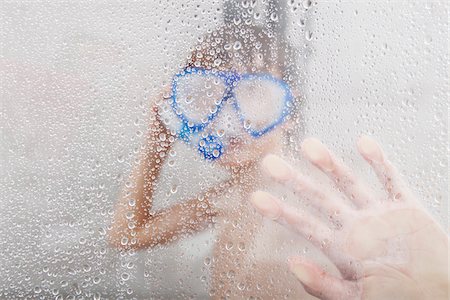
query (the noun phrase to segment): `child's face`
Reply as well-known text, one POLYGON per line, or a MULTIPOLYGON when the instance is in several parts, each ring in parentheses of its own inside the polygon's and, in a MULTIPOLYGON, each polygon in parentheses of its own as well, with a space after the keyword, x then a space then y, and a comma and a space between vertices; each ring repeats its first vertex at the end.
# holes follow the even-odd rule
POLYGON ((215 162, 224 166, 237 166, 254 162, 266 153, 275 152, 282 147, 284 142, 283 128, 287 124, 279 123, 285 117, 286 107, 291 99, 291 90, 282 79, 281 71, 277 67, 267 68, 262 60, 257 56, 245 63, 239 60, 233 61, 226 67, 221 68, 218 74, 204 73, 195 70, 179 79, 177 85, 177 100, 178 106, 185 115, 187 119, 195 124, 207 121, 207 125, 201 132, 202 137, 215 136, 223 145, 223 152, 215 162), (209 121, 204 117, 213 112, 214 117, 209 121), (228 88, 229 92, 225 93, 228 88))

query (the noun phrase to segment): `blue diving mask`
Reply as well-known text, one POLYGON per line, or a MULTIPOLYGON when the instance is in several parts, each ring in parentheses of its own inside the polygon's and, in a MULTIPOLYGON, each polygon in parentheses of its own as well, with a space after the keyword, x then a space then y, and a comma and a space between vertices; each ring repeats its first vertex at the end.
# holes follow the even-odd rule
POLYGON ((178 138, 197 149, 204 159, 212 161, 220 158, 227 149, 227 137, 233 137, 244 134, 253 138, 258 138, 272 130, 278 125, 282 123, 291 111, 293 99, 293 95, 287 83, 268 74, 240 74, 233 72, 216 71, 199 68, 188 68, 174 76, 172 84, 172 93, 169 99, 171 109, 182 124, 177 131, 178 138))

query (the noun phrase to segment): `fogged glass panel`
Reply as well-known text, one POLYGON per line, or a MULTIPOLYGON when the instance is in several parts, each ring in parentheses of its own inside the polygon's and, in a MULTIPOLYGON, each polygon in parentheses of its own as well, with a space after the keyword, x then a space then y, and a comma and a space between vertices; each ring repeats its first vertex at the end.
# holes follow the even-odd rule
MULTIPOLYGON (((345 292, 349 299, 381 288, 381 283, 370 290, 360 280, 366 269, 358 268, 351 276, 341 270, 344 262, 329 247, 342 243, 333 213, 324 216, 323 223, 334 222, 330 239, 313 240, 319 228, 305 234, 305 222, 286 228, 286 220, 272 221, 280 215, 264 216, 249 201, 259 189, 277 196, 278 202, 296 207, 306 221, 321 214, 318 200, 311 201, 291 178, 283 183, 268 176, 263 158, 272 153, 288 161, 290 168, 322 184, 320 190, 344 195, 340 180, 331 180, 304 156, 305 141, 317 138, 363 181, 380 204, 387 190, 357 149, 357 138, 364 134, 377 140, 385 154, 402 175, 411 192, 442 228, 448 229, 448 4, 443 1, 319 1, 287 0, 193 1, 34 2, 4 1, 0 6, 1 47, 0 64, 1 109, 0 162, 1 177, 0 216, 0 299, 341 299, 330 283, 308 288, 307 278, 290 271, 288 257, 304 257, 329 274, 350 282, 345 292)), ((404 253, 409 250, 399 239, 388 245, 389 260, 385 264, 406 264, 404 253)), ((391 292, 399 300, 406 288, 398 284, 391 292)), ((356 239, 356 245, 371 245, 372 239, 356 239)), ((440 244, 429 234, 423 245, 440 244)), ((361 258, 349 261, 360 266, 365 261, 361 258)), ((356 217, 371 213, 356 209, 356 217)), ((440 284, 440 279, 430 278, 428 282, 440 284)), ((448 258, 444 257, 441 266, 448 265, 448 258)), ((316 143, 314 154, 321 153, 316 143)), ((405 194, 395 193, 396 200, 405 194)))

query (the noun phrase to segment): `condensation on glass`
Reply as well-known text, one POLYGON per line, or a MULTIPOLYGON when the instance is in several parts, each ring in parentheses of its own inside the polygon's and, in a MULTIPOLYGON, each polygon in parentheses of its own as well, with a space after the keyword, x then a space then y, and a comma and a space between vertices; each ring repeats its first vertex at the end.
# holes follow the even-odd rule
MULTIPOLYGON (((227 66, 223 58, 209 62, 222 72, 274 74, 290 85, 295 113, 289 117, 290 127, 276 140, 284 155, 308 172, 313 172, 301 159, 298 153, 302 138, 309 136, 319 137, 365 178, 374 176, 356 156, 354 144, 357 136, 366 133, 377 138, 429 210, 448 229, 447 99, 448 95, 447 3, 437 1, 373 1, 232 0, 226 1, 179 1, 100 3, 4 1, 1 5, 1 45, 0 68, 1 83, 0 164, 1 176, 0 219, 0 299, 201 299, 242 292, 243 297, 296 298, 303 290, 286 268, 286 257, 298 254, 324 259, 307 241, 245 209, 246 189, 259 188, 263 184, 251 176, 243 180, 251 186, 226 188, 212 202, 223 210, 233 212, 234 219, 217 221, 195 234, 181 235, 168 243, 138 250, 116 249, 106 242, 118 196, 126 185, 132 185, 132 169, 137 165, 152 124, 150 120, 155 105, 172 112, 165 102, 172 90, 174 76, 182 71, 193 53, 207 56, 221 47, 229 57, 227 66), (212 33, 225 24, 234 27, 232 38, 221 44, 212 33), (227 281, 235 290, 221 290, 227 281), (209 43, 206 53, 195 48, 209 43), (255 278, 256 269, 265 276, 255 278), (253 26, 261 32, 248 31, 253 26), (252 53, 251 60, 242 53, 252 53), (226 272, 216 269, 225 266, 226 272)), ((152 210, 157 212, 202 194, 228 177, 233 168, 222 166, 211 158, 221 155, 217 140, 200 135, 193 146, 175 135, 177 141, 168 153, 154 188, 152 210), (198 148, 207 144, 212 147, 203 154, 198 148)), ((240 85, 236 80, 235 95, 211 123, 224 146, 229 142, 220 136, 230 128, 242 130, 242 141, 253 139, 281 116, 287 97, 286 89, 275 89, 276 105, 262 99, 273 90, 253 94, 261 80, 240 85), (237 110, 232 101, 243 104, 237 110)), ((265 188, 283 194, 286 201, 298 204, 296 198, 269 183, 265 188)), ((212 94, 229 90, 213 80, 207 84, 212 94)), ((184 122, 175 118, 166 126, 175 133, 184 122)), ((218 109, 217 103, 199 112, 199 120, 218 109)), ((183 109, 190 109, 191 103, 180 88, 183 109)), ((278 88, 276 79, 263 78, 278 88)), ((163 141, 170 136, 162 134, 157 137, 163 141)), ((192 94, 206 87, 203 83, 192 94)))

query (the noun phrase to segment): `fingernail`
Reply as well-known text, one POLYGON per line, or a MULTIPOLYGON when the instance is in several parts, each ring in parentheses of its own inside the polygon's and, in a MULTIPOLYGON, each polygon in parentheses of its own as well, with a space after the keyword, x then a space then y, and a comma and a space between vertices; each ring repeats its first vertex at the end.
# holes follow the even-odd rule
POLYGON ((291 169, 289 165, 281 158, 277 155, 269 154, 263 159, 262 164, 262 165, 269 175, 280 181, 285 181, 291 178, 291 169))
POLYGON ((300 260, 295 258, 291 258, 290 260, 289 258, 289 267, 292 273, 302 282, 308 285, 312 280, 312 275, 309 268, 304 265, 300 260))
POLYGON ((362 135, 358 141, 357 145, 359 149, 359 150, 366 158, 370 160, 378 163, 382 163, 384 160, 383 154, 380 148, 376 142, 376 141, 366 135, 362 135))
POLYGON ((253 205, 258 211, 260 213, 266 217, 267 217, 274 220, 279 218, 281 214, 281 208, 275 199, 272 195, 266 192, 261 191, 257 191, 252 194, 250 200, 253 205))
POLYGON ((334 170, 334 164, 332 160, 329 152, 325 146, 317 139, 313 138, 306 138, 302 144, 302 149, 304 153, 311 162, 317 165, 326 171, 330 171, 334 170))

